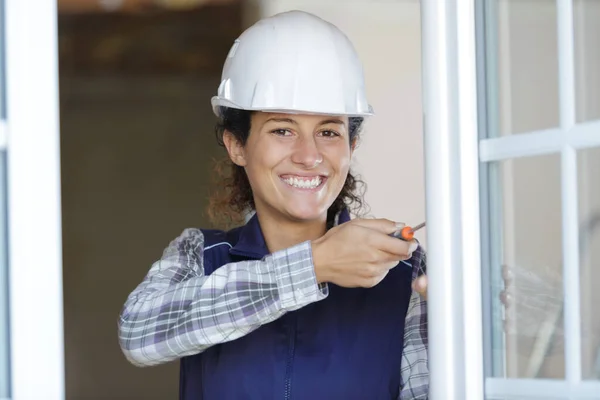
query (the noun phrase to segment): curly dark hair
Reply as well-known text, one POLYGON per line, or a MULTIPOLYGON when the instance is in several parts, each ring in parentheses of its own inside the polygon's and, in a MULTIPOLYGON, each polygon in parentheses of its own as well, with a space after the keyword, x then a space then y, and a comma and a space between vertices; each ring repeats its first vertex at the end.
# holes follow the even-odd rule
MULTIPOLYGON (((252 190, 244 168, 233 163, 228 156, 215 165, 215 182, 213 186, 217 189, 210 198, 208 208, 208 215, 212 223, 218 226, 231 227, 243 223, 244 213, 250 210, 254 210, 255 205, 252 190)), ((223 137, 225 131, 231 132, 241 144, 245 145, 250 133, 252 111, 242 110, 232 108, 222 107, 220 111, 220 117, 215 128, 216 137, 219 145, 225 148, 223 137)), ((349 171, 343 187, 336 199, 329 209, 327 218, 329 226, 338 212, 345 208, 357 214, 365 208, 364 193, 367 185, 349 171)), ((362 117, 349 117, 349 137, 351 145, 358 141, 364 120, 362 117)))

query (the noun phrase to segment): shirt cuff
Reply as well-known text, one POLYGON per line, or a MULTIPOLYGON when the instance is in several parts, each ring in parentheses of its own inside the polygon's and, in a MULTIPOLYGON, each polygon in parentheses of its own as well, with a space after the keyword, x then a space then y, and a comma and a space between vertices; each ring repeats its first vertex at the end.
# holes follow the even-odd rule
POLYGON ((312 255, 311 241, 307 241, 289 248, 272 253, 267 259, 267 263, 271 264, 269 269, 275 272, 281 307, 287 311, 298 309, 308 304, 324 299, 328 294, 328 288, 326 284, 320 284, 317 282, 312 255))

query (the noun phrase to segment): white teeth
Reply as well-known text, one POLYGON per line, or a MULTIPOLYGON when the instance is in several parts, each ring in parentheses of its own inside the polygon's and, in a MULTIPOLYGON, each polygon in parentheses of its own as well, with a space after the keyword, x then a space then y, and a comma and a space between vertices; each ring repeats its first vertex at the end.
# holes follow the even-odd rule
POLYGON ((300 179, 296 177, 291 177, 289 178, 284 180, 286 183, 292 186, 299 188, 308 189, 312 189, 318 187, 321 183, 322 182, 321 177, 316 177, 310 180, 302 179, 300 179))

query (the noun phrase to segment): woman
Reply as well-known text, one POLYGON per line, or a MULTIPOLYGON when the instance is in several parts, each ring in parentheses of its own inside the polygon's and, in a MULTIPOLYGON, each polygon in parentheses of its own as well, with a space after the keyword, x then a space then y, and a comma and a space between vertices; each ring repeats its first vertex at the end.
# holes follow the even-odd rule
POLYGON ((225 63, 221 85, 211 103, 219 119, 217 133, 234 167, 228 198, 219 203, 229 205, 230 210, 212 209, 217 215, 252 210, 256 212, 245 225, 228 231, 187 229, 170 244, 142 282, 128 297, 119 320, 119 341, 124 354, 134 365, 147 366, 180 359, 180 399, 427 399, 428 382, 426 312, 425 300, 413 288, 425 266, 425 255, 416 242, 406 242, 389 236, 405 225, 382 219, 350 219, 348 208, 362 203, 349 167, 364 118, 373 114, 365 96, 362 66, 352 45, 338 28, 308 13, 293 11, 266 18, 245 31, 234 44, 225 63))

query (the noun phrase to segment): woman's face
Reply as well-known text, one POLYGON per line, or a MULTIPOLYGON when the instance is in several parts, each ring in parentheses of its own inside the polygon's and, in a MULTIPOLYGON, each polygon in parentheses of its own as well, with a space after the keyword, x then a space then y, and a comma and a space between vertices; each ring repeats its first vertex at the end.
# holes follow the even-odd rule
POLYGON ((251 131, 245 146, 241 146, 229 140, 228 148, 233 162, 245 168, 253 192, 256 209, 259 214, 296 221, 322 220, 326 217, 328 208, 334 202, 344 185, 350 166, 352 151, 349 140, 348 117, 338 116, 326 116, 268 113, 258 113, 252 114, 251 131))

